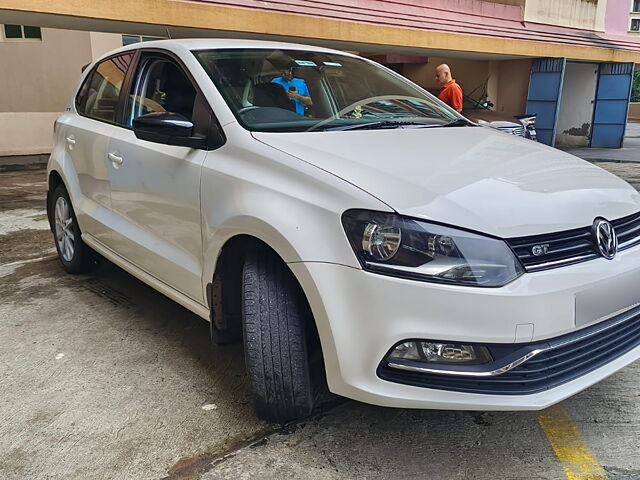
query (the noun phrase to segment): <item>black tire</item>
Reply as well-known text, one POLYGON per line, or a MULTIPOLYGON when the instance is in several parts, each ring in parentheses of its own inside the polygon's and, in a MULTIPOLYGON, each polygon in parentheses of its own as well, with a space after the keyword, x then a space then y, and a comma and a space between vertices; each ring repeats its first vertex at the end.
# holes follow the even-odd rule
POLYGON ((245 259, 242 282, 243 308, 242 313, 245 355, 249 379, 255 396, 255 406, 258 417, 269 422, 282 423, 303 418, 309 415, 313 408, 313 398, 306 339, 306 325, 311 315, 301 290, 293 274, 283 261, 266 248, 249 253, 245 259))
POLYGON ((230 288, 226 284, 238 285, 243 271, 239 270, 237 276, 238 283, 232 283, 232 279, 228 278, 223 282, 220 275, 215 275, 212 283, 207 286, 208 303, 210 306, 210 329, 211 339, 214 344, 218 346, 229 345, 239 343, 242 339, 242 327, 240 297, 240 292, 233 292, 233 296, 227 293, 226 289, 230 288))
POLYGON ((83 273, 93 270, 97 265, 97 255, 81 240, 81 232, 66 188, 62 184, 57 186, 49 197, 50 204, 48 207, 48 211, 51 216, 50 221, 52 228, 54 241, 59 258, 65 271, 72 274, 83 273), (73 246, 73 251, 70 255, 70 250, 66 250, 60 239, 59 233, 62 231, 62 223, 58 222, 59 218, 56 210, 60 198, 68 208, 70 223, 67 227, 68 236, 73 246))

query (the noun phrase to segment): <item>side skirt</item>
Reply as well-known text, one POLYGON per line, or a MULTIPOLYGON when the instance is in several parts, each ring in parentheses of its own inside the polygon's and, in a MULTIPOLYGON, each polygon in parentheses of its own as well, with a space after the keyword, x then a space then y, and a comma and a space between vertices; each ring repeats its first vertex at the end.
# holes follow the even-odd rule
POLYGON ((136 266, 89 234, 83 233, 82 240, 90 247, 113 263, 177 303, 210 322, 210 312, 208 307, 177 291, 173 288, 152 275, 136 266))

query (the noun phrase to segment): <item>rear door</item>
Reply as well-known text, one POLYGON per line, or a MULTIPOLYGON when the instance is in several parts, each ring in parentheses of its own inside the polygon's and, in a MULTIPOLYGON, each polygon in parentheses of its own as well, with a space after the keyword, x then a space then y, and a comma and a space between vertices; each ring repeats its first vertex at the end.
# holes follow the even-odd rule
POLYGON ((207 129, 211 120, 207 104, 182 66, 175 58, 158 52, 142 52, 132 80, 123 118, 125 128, 112 137, 107 147, 108 167, 111 184, 111 207, 118 217, 117 227, 108 245, 138 267, 199 303, 204 303, 201 279, 203 262, 200 208, 200 183, 201 170, 207 151, 179 146, 161 144, 138 139, 131 128, 134 118, 151 112, 168 112, 179 113, 194 123, 196 132, 207 129))
POLYGON ((61 130, 60 135, 73 165, 79 185, 81 197, 72 199, 82 231, 101 239, 108 235, 108 220, 111 207, 107 152, 107 147, 110 137, 123 128, 117 124, 119 101, 123 85, 133 58, 133 53, 127 53, 108 58, 97 64, 87 76, 76 98, 75 107, 77 114, 72 112, 62 116, 57 125, 61 130))

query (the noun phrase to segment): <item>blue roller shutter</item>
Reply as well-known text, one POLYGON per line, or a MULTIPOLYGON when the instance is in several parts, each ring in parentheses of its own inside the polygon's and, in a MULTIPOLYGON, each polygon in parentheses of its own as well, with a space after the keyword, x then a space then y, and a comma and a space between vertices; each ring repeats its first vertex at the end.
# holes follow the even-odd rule
POLYGON ((622 144, 626 126, 631 89, 633 67, 633 63, 604 63, 600 65, 595 104, 591 142, 591 147, 610 148, 620 148, 622 144))
POLYGON ((529 86, 526 113, 531 114, 537 114, 536 129, 539 142, 549 145, 553 145, 555 140, 558 114, 566 61, 566 59, 545 58, 533 60, 529 86))

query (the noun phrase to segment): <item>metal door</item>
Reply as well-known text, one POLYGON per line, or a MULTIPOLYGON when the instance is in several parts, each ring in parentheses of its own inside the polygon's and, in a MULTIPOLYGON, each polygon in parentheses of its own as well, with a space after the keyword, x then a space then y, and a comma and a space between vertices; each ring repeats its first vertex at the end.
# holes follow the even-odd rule
POLYGON ((633 72, 633 63, 604 63, 600 65, 591 141, 590 147, 611 148, 621 148, 626 127, 633 72))
POLYGON ((534 60, 532 66, 528 94, 526 114, 537 114, 536 127, 538 141, 550 145, 554 144, 562 88, 566 63, 566 59, 543 58, 534 60))

